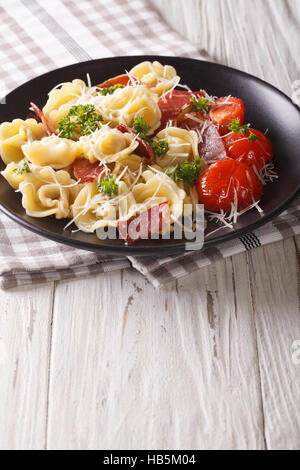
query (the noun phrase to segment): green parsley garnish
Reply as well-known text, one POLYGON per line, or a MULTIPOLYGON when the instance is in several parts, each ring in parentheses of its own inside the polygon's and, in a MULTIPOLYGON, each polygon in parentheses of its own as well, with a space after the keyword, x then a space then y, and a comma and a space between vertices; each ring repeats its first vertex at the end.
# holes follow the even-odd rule
POLYGON ((99 91, 99 93, 105 96, 109 94, 111 95, 112 94, 118 89, 120 88, 124 88, 124 85, 120 84, 116 84, 108 88, 106 87, 101 88, 99 91))
POLYGON ((110 197, 114 196, 118 194, 118 186, 116 182, 116 175, 112 175, 110 174, 105 176, 99 181, 99 182, 97 186, 98 191, 108 195, 110 197))
POLYGON ((192 104, 192 111, 195 112, 199 112, 201 111, 206 113, 209 111, 209 107, 210 99, 203 97, 201 97, 198 99, 192 96, 190 100, 192 104))
POLYGON ((25 173, 29 173, 31 172, 30 168, 26 159, 24 159, 20 161, 17 167, 13 169, 13 172, 20 175, 21 174, 25 173))
POLYGON ((139 137, 145 140, 147 140, 147 134, 151 128, 152 127, 148 126, 145 120, 144 116, 138 116, 134 121, 133 125, 133 129, 135 133, 139 135, 139 137))
POLYGON ((72 106, 69 112, 59 123, 59 127, 60 137, 71 139, 74 133, 82 136, 87 135, 93 132, 98 128, 97 123, 103 120, 102 116, 96 111, 94 106, 90 104, 85 105, 78 105, 72 106))
POLYGON ((249 124, 246 124, 241 126, 240 123, 240 119, 234 119, 228 127, 228 129, 232 131, 236 134, 241 134, 245 135, 248 131, 249 133, 249 124))
POLYGON ((181 181, 178 178, 178 169, 179 169, 178 165, 174 166, 171 166, 166 168, 165 173, 168 176, 176 182, 181 181))
POLYGON ((157 143, 158 144, 154 144, 153 143, 152 148, 155 154, 159 157, 163 156, 168 150, 169 149, 169 145, 167 141, 163 140, 162 140, 157 143))
POLYGON ((254 134, 254 133, 250 131, 250 135, 248 136, 248 140, 249 142, 258 140, 258 136, 254 134))
POLYGON ((165 173, 176 182, 184 181, 186 183, 190 185, 194 185, 199 175, 203 170, 202 162, 199 156, 197 155, 193 161, 187 161, 180 165, 173 166, 166 169, 165 173))

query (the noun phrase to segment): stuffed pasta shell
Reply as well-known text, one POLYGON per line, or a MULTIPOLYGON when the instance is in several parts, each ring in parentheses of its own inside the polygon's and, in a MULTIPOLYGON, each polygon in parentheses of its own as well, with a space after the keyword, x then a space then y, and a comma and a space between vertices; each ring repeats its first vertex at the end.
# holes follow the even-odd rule
POLYGON ((42 125, 33 119, 28 119, 24 120, 20 119, 15 119, 11 122, 5 122, 0 125, 0 152, 2 160, 7 164, 11 162, 18 162, 24 158, 24 154, 21 148, 24 144, 39 140, 46 136, 46 132, 42 125))

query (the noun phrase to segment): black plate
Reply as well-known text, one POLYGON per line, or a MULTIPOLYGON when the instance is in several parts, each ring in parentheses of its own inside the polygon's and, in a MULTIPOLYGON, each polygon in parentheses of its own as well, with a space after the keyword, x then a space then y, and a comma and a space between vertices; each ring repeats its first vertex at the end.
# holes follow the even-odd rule
MULTIPOLYGON (((240 236, 261 226, 283 211, 299 190, 300 170, 300 109, 285 95, 269 84, 250 75, 222 65, 186 58, 159 56, 131 56, 101 59, 75 64, 52 71, 34 79, 17 88, 6 97, 6 104, 0 105, 0 121, 10 121, 16 118, 25 118, 28 112, 29 101, 34 101, 40 108, 45 104, 48 93, 56 84, 78 78, 85 80, 88 72, 94 85, 110 77, 123 73, 144 60, 158 60, 164 64, 173 65, 181 77, 181 83, 187 84, 193 89, 206 89, 208 93, 216 96, 233 95, 242 98, 246 107, 246 122, 250 122, 252 126, 262 131, 269 128, 269 137, 273 143, 275 154, 274 162, 279 176, 278 180, 267 185, 260 205, 265 213, 261 215, 254 209, 244 214, 239 218, 234 230, 225 228, 218 231, 206 240, 205 245, 211 245, 240 236)), ((184 240, 147 240, 130 247, 125 246, 122 240, 99 240, 96 235, 82 232, 72 233, 73 226, 64 231, 65 220, 58 221, 53 218, 33 218, 26 215, 21 203, 21 196, 12 189, 3 178, 0 187, 0 207, 3 212, 26 228, 50 239, 82 249, 116 254, 155 255, 163 255, 184 250, 184 240)), ((207 230, 211 231, 217 228, 215 223, 210 223, 207 230)), ((2 162, 0 168, 5 168, 2 162)))

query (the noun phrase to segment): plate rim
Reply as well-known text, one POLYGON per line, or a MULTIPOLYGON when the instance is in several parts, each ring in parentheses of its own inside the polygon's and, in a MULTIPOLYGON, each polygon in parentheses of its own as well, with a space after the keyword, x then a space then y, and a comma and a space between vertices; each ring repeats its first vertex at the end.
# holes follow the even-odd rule
MULTIPOLYGON (((95 252, 102 252, 114 254, 125 254, 140 256, 173 253, 188 253, 185 249, 185 241, 180 244, 165 246, 159 246, 159 243, 152 246, 140 248, 136 245, 132 246, 128 245, 120 246, 99 245, 88 241, 83 241, 65 237, 63 235, 52 233, 45 229, 36 226, 20 217, 8 208, 0 201, 0 210, 11 219, 30 231, 53 241, 79 249, 95 252)), ((3 99, 7 99, 16 92, 26 85, 33 83, 46 76, 61 70, 71 69, 75 66, 82 66, 103 61, 114 62, 128 58, 142 61, 149 60, 169 60, 196 61, 209 66, 228 70, 234 73, 252 80, 266 86, 278 94, 288 101, 290 105, 294 106, 300 116, 300 109, 287 94, 266 81, 247 72, 222 64, 194 58, 181 56, 149 55, 139 55, 117 56, 107 57, 78 62, 50 70, 23 83, 13 90, 8 93, 3 99)), ((300 193, 300 181, 297 188, 287 200, 269 214, 264 216, 246 227, 234 230, 231 232, 204 241, 203 247, 200 251, 208 247, 218 245, 227 241, 242 237, 244 235, 257 229, 270 221, 286 210, 290 204, 300 193)))

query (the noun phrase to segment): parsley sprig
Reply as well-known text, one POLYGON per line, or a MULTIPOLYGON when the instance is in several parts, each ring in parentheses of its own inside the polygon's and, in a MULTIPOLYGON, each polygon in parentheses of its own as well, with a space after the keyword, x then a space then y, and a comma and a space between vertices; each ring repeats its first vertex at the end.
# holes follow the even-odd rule
POLYGON ((147 125, 146 121, 144 116, 139 116, 134 120, 132 128, 135 133, 142 139, 148 143, 152 148, 156 156, 160 157, 162 156, 168 151, 169 147, 168 142, 164 140, 162 140, 156 143, 153 143, 153 140, 148 137, 147 135, 151 127, 147 125))
POLYGON ((109 94, 109 95, 113 94, 116 90, 120 88, 124 88, 124 85, 120 84, 116 84, 112 86, 107 88, 108 87, 104 87, 99 90, 99 93, 105 96, 109 94))
POLYGON ((151 127, 147 125, 146 121, 144 116, 139 116, 134 120, 132 128, 134 132, 139 135, 139 137, 143 139, 144 140, 149 141, 147 134, 151 128, 151 127))
POLYGON ((155 154, 159 157, 161 157, 166 154, 169 148, 169 145, 167 141, 163 140, 161 140, 156 144, 152 144, 152 148, 155 154))
POLYGON ((250 135, 248 136, 248 140, 249 142, 258 140, 258 136, 254 134, 254 133, 250 131, 250 135))
POLYGON ((97 186, 97 190, 109 196, 110 197, 112 197, 118 194, 118 186, 116 182, 116 175, 113 175, 109 174, 105 176, 99 181, 99 182, 97 186))
POLYGON ((236 134, 242 134, 244 135, 249 132, 249 124, 240 125, 240 119, 233 119, 233 121, 228 125, 228 129, 232 131, 236 134))
POLYGON ((29 173, 31 172, 30 168, 26 159, 24 159, 20 161, 17 167, 13 169, 13 172, 19 175, 25 173, 29 173))
POLYGON ((72 106, 68 113, 59 123, 59 132, 61 137, 71 139, 74 133, 82 136, 87 135, 95 131, 98 127, 97 123, 103 120, 102 116, 98 113, 93 105, 89 104, 85 105, 78 105, 72 106))
POLYGON ((204 169, 201 160, 197 155, 193 161, 187 161, 180 165, 172 166, 166 169, 165 173, 176 182, 182 181, 190 185, 194 185, 199 175, 204 169))
POLYGON ((236 134, 240 134, 245 135, 249 132, 248 141, 250 142, 255 141, 259 138, 251 131, 250 130, 250 124, 245 124, 241 126, 240 123, 240 119, 234 119, 228 127, 228 129, 232 131, 236 134))
POLYGON ((190 100, 192 104, 192 111, 195 112, 199 112, 201 111, 206 113, 209 111, 209 107, 210 99, 203 97, 197 98, 193 97, 192 96, 190 100))

